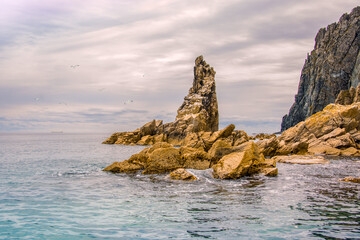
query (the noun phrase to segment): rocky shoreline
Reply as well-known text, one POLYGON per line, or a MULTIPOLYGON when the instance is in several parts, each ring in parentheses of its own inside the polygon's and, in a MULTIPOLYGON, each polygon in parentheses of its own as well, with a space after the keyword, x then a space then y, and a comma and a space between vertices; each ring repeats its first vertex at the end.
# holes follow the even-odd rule
POLYGON ((197 179, 185 169, 212 169, 214 178, 227 179, 234 179, 255 174, 262 174, 266 176, 275 176, 279 173, 275 162, 298 164, 327 164, 328 162, 322 155, 349 156, 360 157, 360 85, 356 87, 359 82, 359 75, 357 71, 360 67, 359 55, 360 27, 360 7, 356 7, 352 12, 341 17, 339 23, 328 26, 327 30, 321 29, 316 38, 315 50, 311 54, 306 61, 301 78, 296 102, 291 109, 289 114, 283 118, 281 136, 261 134, 254 137, 259 141, 253 142, 254 138, 248 136, 246 132, 239 130, 235 130, 235 125, 231 124, 222 130, 218 130, 219 118, 215 81, 215 70, 205 62, 202 56, 197 57, 195 61, 193 84, 178 111, 175 121, 164 124, 162 120, 153 120, 132 132, 123 132, 115 133, 102 143, 107 144, 142 145, 153 145, 121 162, 115 162, 103 170, 115 173, 128 173, 140 171, 144 174, 155 174, 170 173, 170 179, 190 181, 197 179), (331 51, 326 52, 322 49, 329 45, 345 44, 350 49, 344 56, 341 51, 336 53, 332 71, 340 71, 349 68, 347 72, 352 73, 347 79, 333 75, 321 75, 320 72, 330 72, 328 64, 331 59, 331 51), (332 88, 331 92, 322 94, 323 89, 313 90, 325 79, 329 86, 325 89, 332 88), (349 35, 354 41, 348 44, 339 42, 345 35, 349 35), (336 65, 336 58, 340 54, 347 61, 342 65, 336 65), (298 109, 306 110, 300 117, 298 109), (346 82, 349 87, 344 89, 342 82, 346 82), (311 105, 310 110, 303 108, 311 105), (343 33, 343 28, 349 29, 343 33), (310 74, 307 69, 313 69, 310 74), (342 32, 341 37, 335 38, 342 32), (316 53, 318 58, 314 61, 316 53))

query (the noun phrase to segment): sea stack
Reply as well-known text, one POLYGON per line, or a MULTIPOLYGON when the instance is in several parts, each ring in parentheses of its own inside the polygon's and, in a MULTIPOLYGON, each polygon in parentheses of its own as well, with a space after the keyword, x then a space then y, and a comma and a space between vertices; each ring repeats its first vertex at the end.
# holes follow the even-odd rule
POLYGON ((360 48, 360 7, 355 7, 350 14, 344 14, 340 19, 338 23, 334 23, 324 28, 320 29, 315 39, 315 45, 314 49, 308 56, 303 67, 298 88, 298 92, 295 97, 295 102, 292 106, 288 114, 283 117, 281 129, 283 131, 291 127, 304 120, 308 117, 322 110, 330 103, 334 103, 341 90, 346 90, 352 87, 356 88, 360 81, 360 56, 359 52, 360 48))
POLYGON ((157 142, 169 142, 176 145, 181 145, 183 141, 188 135, 206 132, 210 134, 218 130, 219 120, 218 106, 216 94, 215 77, 215 70, 207 64, 203 58, 203 56, 198 56, 195 61, 193 84, 187 96, 185 96, 184 101, 177 111, 177 115, 174 122, 163 124, 163 120, 152 120, 136 130, 132 132, 125 132, 115 133, 103 143, 110 144, 120 144, 131 145, 135 144, 140 145, 151 145, 157 142))
POLYGON ((164 130, 170 138, 184 138, 188 133, 197 132, 213 132, 218 130, 219 120, 218 106, 216 94, 215 77, 216 71, 204 61, 203 56, 198 56, 195 61, 193 85, 192 85, 187 96, 185 96, 184 101, 177 111, 176 121, 164 125, 164 130))

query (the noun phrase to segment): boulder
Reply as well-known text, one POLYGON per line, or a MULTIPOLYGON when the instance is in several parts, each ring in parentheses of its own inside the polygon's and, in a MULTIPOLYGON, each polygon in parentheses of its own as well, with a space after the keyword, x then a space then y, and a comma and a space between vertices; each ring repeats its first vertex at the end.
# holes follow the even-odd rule
POLYGON ((146 168, 143 172, 143 174, 156 174, 169 172, 182 167, 180 153, 179 154, 179 149, 172 147, 168 148, 159 148, 150 153, 149 156, 146 168))
POLYGON ((264 172, 264 168, 269 168, 269 163, 265 160, 263 155, 259 151, 257 145, 253 142, 249 142, 242 152, 236 152, 228 154, 221 158, 219 162, 212 167, 213 171, 213 175, 215 178, 226 179, 236 179, 241 177, 258 173, 264 172))
POLYGON ((344 156, 360 156, 360 151, 353 147, 348 147, 350 148, 347 148, 343 150, 341 150, 341 155, 344 156))
POLYGON ((273 177, 278 175, 278 170, 275 166, 274 168, 266 168, 261 171, 261 173, 265 175, 266 176, 268 176, 273 177))
POLYGON ((233 152, 233 149, 231 145, 226 141, 222 139, 220 139, 216 141, 209 150, 208 152, 212 160, 212 162, 216 163, 219 160, 225 155, 229 154, 229 153, 233 152))
POLYGON ((153 120, 145 124, 140 128, 140 132, 141 136, 145 136, 149 135, 151 136, 155 134, 156 132, 156 122, 157 124, 156 120, 153 120))
POLYGON ((103 144, 114 144, 118 139, 118 133, 115 133, 111 135, 108 139, 103 142, 103 144))
POLYGON ((274 156, 276 153, 279 147, 279 142, 276 136, 274 136, 274 137, 256 142, 260 150, 264 155, 265 156, 274 156))
POLYGON ((175 180, 192 181, 197 180, 197 177, 185 170, 186 169, 180 168, 170 173, 169 175, 171 179, 175 180))
POLYGON ((126 161, 122 161, 124 162, 115 162, 102 170, 104 171, 108 171, 114 173, 133 173, 143 169, 141 165, 130 163, 132 162, 126 161))
POLYGON ((186 147, 182 147, 178 150, 180 150, 180 154, 182 159, 183 168, 203 170, 210 168, 210 163, 211 159, 208 153, 202 150, 203 149, 198 149, 186 147))

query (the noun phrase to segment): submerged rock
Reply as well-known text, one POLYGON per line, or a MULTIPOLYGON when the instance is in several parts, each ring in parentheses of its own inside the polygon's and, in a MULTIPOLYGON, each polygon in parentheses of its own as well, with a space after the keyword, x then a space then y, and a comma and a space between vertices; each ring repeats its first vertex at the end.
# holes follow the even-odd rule
MULTIPOLYGON (((295 97, 295 102, 290 109, 289 114, 284 116, 281 126, 281 130, 284 131, 320 111, 329 104, 334 102, 341 90, 346 90, 358 86, 360 79, 360 7, 355 7, 350 14, 344 14, 340 19, 338 23, 334 23, 325 28, 320 29, 315 39, 315 46, 313 51, 308 55, 301 73, 300 81, 297 95, 295 97)), ((347 104, 351 103, 349 94, 341 93, 342 102, 347 104)))
POLYGON ((344 177, 346 178, 340 179, 340 181, 349 182, 356 183, 360 183, 360 177, 344 177))
POLYGON ((198 180, 198 178, 192 174, 188 172, 188 171, 182 168, 181 168, 174 171, 169 174, 170 178, 174 180, 192 181, 198 180))

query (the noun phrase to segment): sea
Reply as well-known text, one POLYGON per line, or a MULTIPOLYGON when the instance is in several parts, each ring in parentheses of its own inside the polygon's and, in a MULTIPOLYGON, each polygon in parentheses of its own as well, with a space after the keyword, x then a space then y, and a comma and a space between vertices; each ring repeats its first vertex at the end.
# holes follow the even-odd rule
POLYGON ((360 239, 360 184, 342 182, 338 179, 349 176, 359 176, 360 159, 352 158, 332 158, 329 165, 295 165, 278 163, 279 175, 275 177, 253 176, 235 180, 219 180, 211 178, 211 170, 188 170, 198 177, 200 181, 188 182, 170 180, 167 175, 117 174, 102 171, 103 168, 115 161, 121 161, 142 150, 143 146, 104 145, 100 143, 107 138, 109 134, 81 134, 59 133, 34 134, 2 133, 0 137, 0 239, 204 239, 360 239))

